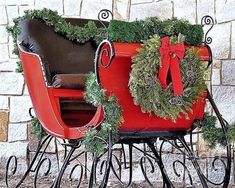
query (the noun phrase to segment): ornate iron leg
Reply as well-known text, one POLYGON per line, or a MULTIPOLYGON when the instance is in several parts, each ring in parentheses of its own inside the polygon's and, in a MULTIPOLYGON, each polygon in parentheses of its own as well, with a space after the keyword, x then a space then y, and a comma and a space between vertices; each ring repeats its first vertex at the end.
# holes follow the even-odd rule
MULTIPOLYGON (((81 142, 79 139, 77 142, 72 145, 71 144, 71 148, 69 152, 65 158, 64 162, 56 179, 56 180, 53 185, 53 188, 59 188, 61 183, 62 178, 66 169, 69 164, 73 159, 71 159, 72 156, 75 150, 81 146, 81 142)), ((73 168, 72 172, 74 170, 73 168)))
POLYGON ((203 188, 208 188, 208 186, 206 182, 206 179, 205 179, 203 174, 197 161, 195 156, 193 152, 187 144, 184 138, 185 137, 178 137, 178 139, 184 147, 187 153, 188 153, 189 159, 189 161, 190 159, 197 173, 203 188))
POLYGON ((155 147, 153 142, 151 140, 147 140, 146 142, 149 147, 153 153, 157 160, 156 162, 158 163, 159 168, 160 168, 163 180, 163 187, 165 187, 169 188, 174 187, 170 181, 168 177, 165 169, 161 158, 158 153, 155 147))
MULTIPOLYGON (((110 172, 111 165, 112 159, 112 133, 110 129, 109 131, 109 136, 107 152, 107 160, 105 161, 103 161, 102 166, 105 164, 105 171, 103 179, 100 185, 99 184, 99 188, 106 188, 107 185, 110 172)), ((100 159, 102 156, 102 155, 98 157, 96 156, 94 157, 92 166, 91 171, 89 182, 89 183, 88 187, 91 188, 93 187, 96 177, 96 172, 97 164, 100 159)))
MULTIPOLYGON (((35 172, 35 171, 38 167, 47 148, 53 137, 54 136, 49 135, 41 142, 39 142, 37 149, 33 158, 27 170, 21 179, 16 186, 16 188, 20 187, 20 186, 23 182, 30 172, 35 172), (35 168, 33 170, 33 166, 34 166, 37 159, 39 155, 40 153, 41 155, 37 164, 35 168), (47 143, 43 151, 41 151, 42 147, 44 146, 46 142, 48 142, 47 143)), ((7 187, 9 187, 8 183, 9 167, 11 160, 15 159, 14 160, 16 165, 13 171, 13 175, 14 175, 17 169, 17 160, 15 156, 11 156, 8 160, 6 168, 5 181, 7 187)))
POLYGON ((111 164, 111 168, 113 173, 123 188, 124 187, 129 187, 131 185, 132 181, 133 166, 132 162, 133 162, 132 158, 133 152, 133 143, 130 143, 128 144, 129 148, 129 168, 127 165, 126 157, 124 149, 123 144, 122 145, 123 163, 125 164, 122 164, 114 154, 113 157, 116 161, 117 165, 118 163, 119 169, 118 169, 119 171, 119 176, 115 169, 112 161, 111 164), (122 181, 121 170, 122 170, 121 166, 124 165, 124 169, 129 169, 129 178, 127 183, 126 183, 122 181))
POLYGON ((225 123, 225 121, 219 111, 208 89, 207 92, 207 97, 217 117, 219 121, 226 139, 227 145, 226 150, 227 148, 227 166, 226 166, 224 179, 223 188, 227 188, 229 184, 231 171, 231 164, 232 160, 231 151, 231 144, 229 143, 227 135, 228 127, 225 123))

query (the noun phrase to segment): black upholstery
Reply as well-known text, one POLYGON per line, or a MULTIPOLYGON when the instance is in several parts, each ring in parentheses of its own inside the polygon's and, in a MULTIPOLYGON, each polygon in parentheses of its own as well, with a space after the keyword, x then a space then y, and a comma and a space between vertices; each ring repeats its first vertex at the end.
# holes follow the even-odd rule
MULTIPOLYGON (((86 74, 94 70, 94 61, 95 51, 97 47, 96 43, 92 40, 84 44, 80 44, 75 42, 70 41, 63 36, 54 32, 53 28, 46 25, 43 21, 35 19, 31 19, 29 20, 23 20, 20 22, 21 30, 22 31, 18 37, 18 41, 20 42, 32 52, 36 53, 40 55, 46 72, 46 77, 49 84, 51 84, 52 77, 57 74, 75 74, 77 73, 82 74, 86 74)), ((82 25, 90 21, 86 19, 74 19, 65 19, 69 22, 74 25, 82 25)), ((99 28, 103 26, 98 20, 93 20, 99 28)))

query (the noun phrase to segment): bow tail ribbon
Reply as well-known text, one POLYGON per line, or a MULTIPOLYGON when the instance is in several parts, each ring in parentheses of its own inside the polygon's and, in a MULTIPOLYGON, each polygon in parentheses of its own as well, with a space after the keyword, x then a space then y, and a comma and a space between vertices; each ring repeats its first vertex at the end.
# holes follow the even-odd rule
POLYGON ((165 56, 164 58, 160 58, 162 59, 161 62, 161 66, 158 73, 158 78, 163 88, 166 88, 167 86, 167 77, 170 66, 170 56, 165 56))
POLYGON ((162 45, 160 49, 161 61, 162 65, 159 70, 158 77, 159 80, 163 88, 166 88, 167 86, 167 77, 169 69, 170 69, 170 73, 171 75, 174 93, 174 96, 178 96, 183 94, 183 86, 180 69, 179 64, 179 59, 183 59, 184 55, 185 48, 183 43, 179 43, 175 45, 169 45, 169 37, 165 37, 161 39, 162 45))
POLYGON ((174 96, 178 96, 183 94, 183 85, 181 75, 180 69, 179 65, 178 60, 177 58, 173 58, 172 60, 171 58, 170 66, 170 70, 172 81, 173 86, 174 96))

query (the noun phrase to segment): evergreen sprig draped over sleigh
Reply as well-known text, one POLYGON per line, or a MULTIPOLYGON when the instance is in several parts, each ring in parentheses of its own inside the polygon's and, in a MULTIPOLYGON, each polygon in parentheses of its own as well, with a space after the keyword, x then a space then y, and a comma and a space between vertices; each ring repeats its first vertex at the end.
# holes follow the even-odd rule
MULTIPOLYGON (((147 39, 152 35, 157 34, 162 37, 167 36, 177 35, 180 33, 186 36, 186 43, 189 45, 200 45, 202 41, 203 33, 202 27, 199 25, 192 25, 188 22, 184 20, 172 19, 161 21, 157 18, 149 18, 145 20, 133 22, 126 22, 114 20, 111 21, 108 28, 98 28, 93 21, 89 21, 88 23, 83 26, 75 26, 69 23, 61 16, 55 11, 45 8, 41 10, 31 10, 25 11, 24 15, 13 20, 14 24, 13 26, 8 26, 7 29, 8 33, 10 33, 13 38, 14 47, 12 52, 18 56, 17 36, 20 32, 19 21, 23 19, 38 19, 42 21, 47 25, 53 28, 55 32, 63 36, 69 40, 79 43, 85 43, 86 41, 93 40, 98 44, 106 37, 108 31, 108 38, 110 41, 123 42, 140 42, 147 39)), ((21 62, 17 62, 17 72, 22 72, 21 62)))

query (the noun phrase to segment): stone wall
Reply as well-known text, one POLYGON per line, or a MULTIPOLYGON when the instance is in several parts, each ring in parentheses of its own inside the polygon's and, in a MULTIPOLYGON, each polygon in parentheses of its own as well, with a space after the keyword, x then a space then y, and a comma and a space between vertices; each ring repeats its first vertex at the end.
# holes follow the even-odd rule
POLYGON ((28 141, 28 122, 30 118, 28 114, 28 110, 31 104, 22 74, 15 72, 17 57, 12 54, 12 39, 8 34, 5 29, 8 24, 12 25, 12 19, 23 14, 24 10, 33 9, 50 8, 59 12, 59 14, 69 17, 97 18, 98 11, 104 8, 112 10, 116 19, 129 20, 134 20, 152 16, 157 16, 162 19, 175 17, 188 19, 191 23, 200 23, 202 16, 209 14, 215 19, 216 24, 210 34, 213 39, 212 47, 214 62, 212 72, 212 78, 209 85, 212 90, 214 98, 224 118, 228 120, 230 123, 235 122, 235 15, 234 11, 235 7, 235 0, 0 0, 0 96, 0 158, 5 158, 13 154, 24 158, 26 155, 26 150, 28 141))

